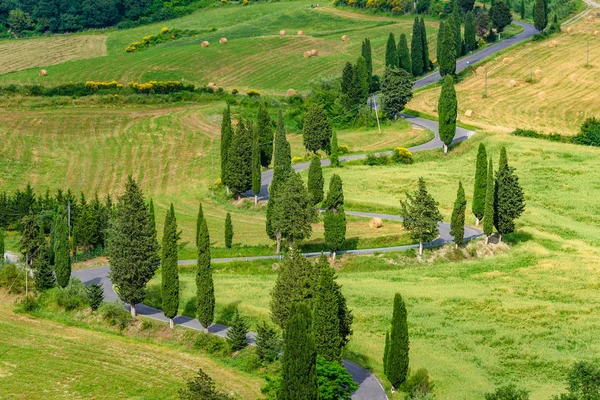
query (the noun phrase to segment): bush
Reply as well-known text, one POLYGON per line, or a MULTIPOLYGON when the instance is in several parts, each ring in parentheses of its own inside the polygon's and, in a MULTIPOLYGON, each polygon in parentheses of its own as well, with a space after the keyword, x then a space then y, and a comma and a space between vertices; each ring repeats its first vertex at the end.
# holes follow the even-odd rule
POLYGON ((600 399, 600 365, 585 361, 580 361, 575 364, 569 373, 568 380, 568 393, 553 397, 552 400, 595 400, 600 399))
POLYGON ((221 393, 216 390, 214 381, 200 368, 196 376, 192 379, 186 382, 186 387, 178 392, 180 399, 184 399, 195 400, 199 399, 206 400, 226 400, 231 398, 225 394, 221 393))
POLYGON ((25 290, 25 271, 17 266, 18 265, 10 263, 6 263, 0 266, 0 287, 3 287, 7 289, 9 293, 23 293, 25 290))
POLYGON ((392 156, 392 161, 398 163, 407 164, 411 164, 414 162, 413 155, 409 150, 403 147, 398 147, 394 149, 392 156))
POLYGON ((561 135, 556 133, 550 134, 545 134, 539 133, 534 130, 517 129, 511 133, 516 136, 541 139, 556 142, 571 143, 575 143, 575 138, 570 137, 561 135))
POLYGON ((342 145, 338 145, 338 154, 341 155, 348 154, 350 151, 349 146, 346 144, 340 144, 342 145))
POLYGON ((580 133, 573 138, 573 142, 577 144, 585 145, 590 146, 600 146, 600 120, 596 118, 589 118, 585 120, 580 129, 580 133))
POLYGON ((185 85, 179 81, 151 81, 144 83, 133 82, 129 82, 129 87, 133 89, 134 92, 144 94, 165 94, 177 92, 182 91, 194 91, 195 88, 193 84, 185 85))
POLYGON ((38 299, 34 296, 32 295, 28 295, 23 298, 18 304, 20 309, 25 312, 29 313, 34 311, 38 309, 40 306, 38 299))
POLYGON ((282 340, 279 338, 275 329, 264 321, 259 325, 257 326, 256 349, 256 353, 261 361, 272 362, 277 359, 282 349, 282 340))
POLYGON ((86 287, 79 279, 75 278, 71 278, 69 284, 63 289, 59 293, 57 297, 57 304, 62 307, 67 311, 73 310, 86 307, 89 305, 87 291, 86 287))
POLYGON ((294 156, 291 160, 292 164, 299 163, 299 162, 303 162, 304 160, 304 158, 303 157, 294 156))
POLYGON ((200 332, 197 337, 194 344, 194 348, 202 350, 210 354, 214 354, 224 356, 231 354, 231 349, 226 340, 220 337, 206 333, 200 332))
POLYGON ((318 382, 320 398, 322 400, 350 400, 352 394, 358 387, 346 369, 339 362, 329 362, 319 355, 317 358, 316 371, 318 382))
POLYGON ((86 88, 91 91, 95 91, 105 89, 113 89, 122 88, 123 86, 124 85, 120 84, 113 80, 114 81, 106 82, 98 81, 100 82, 88 81, 84 84, 86 88))
POLYGON ((143 38, 141 42, 137 41, 132 43, 126 48, 126 52, 130 53, 144 50, 152 46, 165 42, 179 39, 183 37, 188 37, 195 36, 206 31, 191 30, 183 29, 173 29, 169 30, 167 27, 163 27, 158 35, 150 35, 143 38))
POLYGON ((98 309, 104 300, 103 288, 101 284, 95 283, 91 283, 87 288, 87 292, 88 302, 92 310, 95 311, 98 309))
POLYGON ((389 162, 389 158, 387 155, 383 154, 375 155, 377 154, 368 154, 366 158, 364 159, 363 164, 365 165, 374 166, 387 165, 389 162))
POLYGON ((250 90, 247 92, 247 96, 250 97, 260 97, 261 95, 261 93, 259 91, 255 90, 250 90))
POLYGON ((426 369, 419 369, 406 380, 402 385, 400 389, 408 394, 409 398, 413 399, 422 398, 431 393, 433 388, 433 384, 430 380, 428 372, 426 369))
POLYGON ((513 383, 508 385, 496 388, 495 392, 485 394, 485 400, 529 400, 529 395, 527 391, 522 389, 518 389, 513 383))
POLYGON ((112 325, 117 325, 121 331, 129 326, 133 320, 130 313, 124 309, 123 305, 117 301, 118 302, 107 303, 103 303, 99 308, 99 312, 103 319, 107 321, 112 325))

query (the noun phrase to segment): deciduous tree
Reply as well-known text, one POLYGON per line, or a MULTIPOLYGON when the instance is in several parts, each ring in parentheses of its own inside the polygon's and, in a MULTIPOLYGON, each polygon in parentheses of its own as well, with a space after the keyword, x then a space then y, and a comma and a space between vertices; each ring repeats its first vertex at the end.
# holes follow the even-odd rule
MULTIPOLYGON (((503 32, 504 28, 512 23, 512 14, 510 10, 506 4, 502 1, 496 1, 490 9, 489 14, 493 25, 497 32, 499 33, 503 32)), ((546 1, 542 0, 540 1, 546 1)))
POLYGON ((404 70, 393 67, 387 67, 382 80, 381 91, 383 103, 383 109, 390 117, 394 118, 403 110, 405 106, 412 98, 413 92, 412 93, 413 78, 410 74, 404 70))
POLYGON ((305 148, 309 151, 316 152, 319 150, 330 151, 330 142, 332 134, 331 124, 322 106, 318 104, 310 106, 305 116, 303 131, 303 139, 305 148))
POLYGON ((413 194, 407 193, 407 200, 401 202, 401 215, 403 219, 403 225, 411 234, 412 238, 419 241, 419 255, 422 255, 423 244, 432 240, 438 236, 437 224, 443 219, 438 209, 438 204, 428 192, 423 178, 419 178, 418 184, 418 188, 413 194))

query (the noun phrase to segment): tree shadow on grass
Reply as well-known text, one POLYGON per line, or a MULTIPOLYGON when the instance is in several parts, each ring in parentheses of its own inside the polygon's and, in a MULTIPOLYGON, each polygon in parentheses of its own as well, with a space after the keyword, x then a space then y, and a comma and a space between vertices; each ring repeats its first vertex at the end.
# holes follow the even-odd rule
POLYGON ((503 235, 502 238, 506 243, 513 245, 520 243, 521 243, 527 242, 533 239, 533 236, 529 233, 521 231, 517 231, 519 232, 515 232, 508 234, 503 235))
POLYGON ((194 297, 189 298, 187 302, 185 304, 183 310, 181 314, 192 318, 196 318, 197 309, 197 305, 196 296, 192 296, 194 297))
POLYGON ((361 353, 345 348, 343 352, 342 357, 351 361, 357 364, 366 369, 370 370, 371 368, 370 362, 369 358, 365 355, 361 353))
POLYGON ((146 290, 146 294, 142 303, 148 306, 156 308, 162 308, 162 299, 161 288, 159 284, 147 286, 146 290))
POLYGON ((238 300, 229 304, 225 306, 219 315, 217 315, 215 319, 217 323, 230 326, 232 322, 239 305, 242 302, 238 300))

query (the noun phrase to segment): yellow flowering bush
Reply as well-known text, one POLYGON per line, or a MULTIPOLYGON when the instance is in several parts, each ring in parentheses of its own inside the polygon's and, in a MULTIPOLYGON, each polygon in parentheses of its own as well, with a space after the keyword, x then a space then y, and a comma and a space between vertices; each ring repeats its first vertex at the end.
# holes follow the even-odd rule
POLYGON ((260 97, 261 93, 259 91, 255 90, 252 89, 247 92, 247 95, 250 97, 260 97))
POLYGON ((294 164, 297 163, 305 161, 303 157, 295 156, 293 156, 291 161, 293 165, 294 164))
POLYGON ((414 162, 412 153, 407 149, 403 147, 398 147, 394 149, 392 156, 392 160, 397 163, 407 164, 411 164, 414 162))
POLYGON ((118 84, 115 80, 108 82, 104 82, 100 81, 98 82, 92 81, 88 81, 84 84, 88 90, 94 91, 102 89, 119 89, 123 87, 123 85, 122 84, 118 84))

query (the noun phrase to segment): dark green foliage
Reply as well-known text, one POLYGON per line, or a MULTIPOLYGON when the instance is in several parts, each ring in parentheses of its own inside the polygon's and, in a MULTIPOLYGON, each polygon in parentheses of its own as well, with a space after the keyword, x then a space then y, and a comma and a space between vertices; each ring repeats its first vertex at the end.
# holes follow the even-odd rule
POLYGON ((526 17, 526 11, 525 4, 524 0, 521 0, 520 9, 520 17, 521 19, 525 19, 526 17))
POLYGON ((475 15, 475 27, 477 36, 481 38, 485 38, 487 34, 490 30, 490 20, 488 12, 480 12, 475 15))
POLYGON ((484 144, 480 143, 478 150, 477 156, 475 176, 473 199, 472 208, 473 213, 479 222, 484 217, 487 181, 487 152, 484 144))
POLYGON ((328 193, 323 205, 326 209, 324 219, 324 230, 325 244, 332 253, 334 261, 335 259, 335 254, 345 242, 346 224, 346 219, 343 206, 344 200, 342 181, 339 175, 333 174, 331 178, 328 193))
POLYGON ((329 153, 330 147, 330 142, 332 134, 331 124, 322 106, 317 104, 315 104, 310 106, 305 116, 303 131, 303 139, 305 148, 309 151, 316 152, 319 150, 323 150, 329 153))
MULTIPOLYGON (((496 1, 490 9, 489 14, 493 25, 497 32, 500 33, 504 30, 504 28, 512 23, 512 14, 507 5, 502 1, 496 1)), ((546 0, 539 0, 543 2, 546 0)))
POLYGON ((66 211, 61 207, 56 217, 54 237, 55 237, 54 250, 54 266, 57 284, 63 288, 68 285, 71 273, 71 262, 69 241, 68 232, 68 225, 66 211))
POLYGON ((499 166, 499 170, 505 168, 503 167, 508 167, 508 161, 506 148, 505 146, 501 146, 500 149, 499 166))
POLYGON ((5 255, 5 234, 3 229, 1 227, 0 229, 0 267, 3 263, 4 265, 5 255))
POLYGON ((320 158, 316 153, 312 158, 310 164, 308 174, 308 181, 307 185, 309 194, 310 194, 312 204, 317 205, 323 201, 324 195, 324 181, 320 158))
MULTIPOLYGON (((514 169, 505 162, 500 165, 500 168, 496 176, 495 190, 494 195, 494 225, 500 234, 513 233, 515 226, 514 221, 521 216, 525 208, 525 204, 523 190, 520 184, 514 169)), ((506 160, 506 155, 503 159, 506 160)))
POLYGON ((454 139, 456 132, 457 104, 457 100, 453 77, 450 75, 446 75, 441 90, 438 106, 439 135, 444 145, 444 152, 446 153, 448 147, 454 139))
POLYGON ((271 119, 265 105, 261 104, 258 111, 256 128, 257 132, 260 151, 259 157, 260 161, 259 165, 266 168, 270 165, 273 157, 273 150, 274 132, 271 119))
POLYGON ((282 347, 281 339, 279 338, 275 329, 264 321, 261 324, 257 325, 256 348, 256 353, 260 360, 266 362, 273 362, 278 358, 282 347))
POLYGON ((223 185, 228 186, 228 180, 227 178, 229 170, 228 167, 228 158, 229 150, 233 137, 233 129, 231 119, 231 115, 229 103, 224 111, 222 119, 221 128, 221 179, 223 185))
POLYGON ((299 302, 306 302, 310 304, 313 294, 313 288, 315 280, 315 272, 314 267, 300 252, 294 245, 286 255, 278 270, 278 275, 275 284, 271 293, 272 298, 270 303, 271 317, 274 323, 284 329, 291 315, 292 304, 299 302))
POLYGON ((214 314, 215 300, 210 253, 210 240, 206 220, 203 218, 200 231, 198 249, 197 272, 196 278, 197 296, 196 294, 198 319, 205 329, 207 330, 214 320, 214 314))
POLYGON ((458 58, 462 53, 462 45, 461 32, 462 18, 461 13, 458 6, 458 1, 454 0, 452 14, 450 19, 450 23, 453 24, 454 29, 454 33, 455 53, 458 58))
POLYGON ((224 233, 225 240, 225 244, 226 248, 230 249, 232 246, 232 240, 234 235, 231 217, 231 215, 229 212, 226 214, 225 225, 225 235, 224 233))
POLYGON ((86 286, 77 278, 73 278, 66 287, 59 291, 57 297, 57 304, 62 307, 67 311, 84 308, 84 307, 89 306, 86 286))
POLYGON ((197 248, 198 244, 201 226, 202 222, 204 219, 202 203, 200 201, 199 206, 199 208, 197 216, 196 227, 196 233, 195 242, 197 248))
POLYGON ((583 145, 592 146, 600 146, 600 119, 594 118, 587 118, 582 125, 580 129, 580 133, 572 139, 574 143, 583 145))
POLYGON ((440 46, 438 62, 440 74, 443 76, 450 75, 454 75, 456 70, 456 57, 457 59, 455 40, 455 30, 454 25, 450 22, 445 22, 443 28, 443 37, 440 46))
POLYGON ((366 61, 362 56, 359 56, 356 65, 353 69, 354 74, 353 78, 353 87, 351 93, 352 105, 355 106, 366 104, 367 99, 369 94, 369 76, 366 61))
POLYGON ((225 394, 218 392, 212 379, 200 368, 197 375, 192 379, 186 382, 186 388, 180 390, 179 395, 180 399, 185 400, 227 400, 231 398, 225 394))
MULTIPOLYGON (((44 244, 39 249, 32 266, 34 273, 35 287, 40 291, 44 291, 51 288, 56 284, 53 270, 49 263, 48 251, 44 244)), ((42 231, 39 232, 43 235, 42 231)), ((42 235, 42 240, 44 239, 42 235)), ((4 254, 2 252, 2 257, 4 254)))
POLYGON ((423 54, 423 71, 424 73, 431 69, 432 65, 431 61, 429 57, 429 48, 427 40, 427 33, 425 24, 423 16, 420 20, 420 26, 422 42, 423 54))
POLYGON ((418 398, 427 398, 427 395, 431 393, 433 389, 434 384, 430 381, 429 372, 425 369, 422 368, 417 370, 414 374, 411 374, 401 386, 401 390, 406 393, 408 393, 409 398, 413 399, 418 398))
POLYGON ((333 167, 338 167, 340 166, 339 155, 338 144, 337 133, 333 132, 332 136, 331 145, 330 160, 332 168, 333 167))
POLYGON ((424 61, 423 35, 419 18, 416 16, 413 25, 413 33, 411 41, 411 70, 413 75, 416 76, 422 75, 426 68, 424 61))
POLYGON ((450 234, 454 237, 454 241, 458 247, 463 244, 464 238, 465 228, 464 230, 465 218, 466 202, 465 193, 461 182, 459 182, 459 187, 457 193, 457 197, 455 201, 451 219, 451 227, 450 234))
POLYGON ((534 27, 539 31, 543 31, 546 27, 548 23, 548 13, 546 0, 535 0, 534 27))
POLYGON ((403 218, 403 226, 410 232, 411 236, 414 240, 418 240, 420 244, 430 241, 436 238, 438 234, 437 224, 443 219, 437 207, 439 205, 428 192, 423 178, 419 178, 418 189, 413 194, 407 193, 407 200, 401 202, 401 215, 403 218))
POLYGON ((154 206, 152 198, 151 197, 149 204, 148 213, 149 211, 150 222, 151 226, 156 230, 156 223, 154 206))
MULTIPOLYGON (((260 137, 259 139, 258 129, 254 129, 252 137, 252 144, 251 167, 252 187, 252 191, 255 196, 255 201, 260 193, 261 187, 261 178, 262 180, 261 170, 262 150, 259 143, 260 137)), ((269 161, 270 163, 270 156, 269 161)), ((271 148, 272 151, 272 145, 271 148)))
POLYGON ((354 66, 350 62, 346 62, 346 63, 342 71, 341 90, 342 94, 350 96, 354 85, 354 66))
POLYGON ((317 357, 316 372, 318 381, 320 400, 350 400, 354 391, 359 387, 353 380, 352 377, 346 369, 338 362, 331 362, 320 356, 317 357))
POLYGON ((98 310, 98 309, 104 300, 104 296, 103 289, 102 285, 94 282, 87 286, 87 293, 88 301, 90 308, 94 311, 98 310))
POLYGON ((227 179, 227 185, 235 196, 239 198, 243 193, 252 188, 252 150, 253 128, 251 122, 247 121, 246 126, 241 119, 238 124, 237 129, 232 139, 227 158, 228 162, 227 166, 228 170, 227 179))
POLYGON ((333 211, 338 211, 341 206, 343 206, 344 202, 343 185, 341 177, 337 174, 333 174, 331 178, 328 191, 327 196, 323 205, 324 208, 329 209, 333 211))
POLYGON ((473 8, 475 1, 473 0, 458 0, 458 5, 459 5, 461 9, 463 14, 465 14, 473 10, 473 8))
POLYGON ((436 59, 439 66, 440 63, 442 46, 444 38, 444 31, 446 24, 442 20, 439 25, 438 34, 437 33, 437 38, 436 55, 436 59))
POLYGON ((392 67, 396 67, 398 64, 398 55, 396 47, 395 40, 393 33, 389 33, 388 39, 386 47, 385 60, 385 68, 392 67))
POLYGON ((316 375, 316 350, 312 327, 310 309, 307 304, 301 302, 293 305, 291 309, 291 315, 284 333, 284 347, 282 359, 282 378, 281 387, 277 397, 280 400, 293 400, 297 399, 310 400, 317 400, 319 397, 317 376, 316 375))
POLYGON ((403 32, 400 37, 397 49, 398 57, 398 67, 404 70, 409 73, 412 73, 412 64, 411 57, 408 46, 406 35, 403 32))
POLYGON ((596 400, 600 399, 600 367, 597 363, 593 363, 588 361, 578 361, 571 369, 568 376, 568 393, 553 397, 552 400, 596 400))
POLYGON ((493 393, 489 393, 485 394, 485 400, 529 400, 529 393, 525 390, 517 388, 513 383, 508 385, 499 387, 493 393))
POLYGON ((409 343, 407 317, 407 311, 404 301, 399 293, 396 293, 394 300, 394 305, 391 330, 389 341, 389 348, 387 358, 386 376, 392 385, 397 388, 406 380, 409 362, 409 343))
POLYGON ((387 67, 384 73, 381 86, 381 97, 383 101, 383 109, 389 116, 393 118, 404 109, 405 105, 411 100, 413 95, 412 88, 414 81, 410 73, 402 69, 387 67))
POLYGON ((364 58, 366 62, 366 66, 368 74, 368 79, 369 87, 373 86, 372 85, 373 68, 372 59, 372 51, 369 37, 362 42, 361 50, 361 54, 363 58, 364 58))
POLYGON ((227 341, 231 347, 232 351, 237 351, 242 349, 247 346, 247 335, 249 330, 249 326, 245 319, 241 316, 237 308, 230 328, 227 334, 227 341))
POLYGON ((39 249, 43 245, 42 236, 39 234, 42 228, 37 217, 33 214, 29 213, 22 218, 21 223, 21 236, 19 240, 19 249, 25 260, 26 264, 32 265, 34 261, 39 249))
POLYGON ((153 276, 160 263, 160 259, 158 255, 158 245, 155 228, 151 224, 151 218, 142 193, 135 180, 130 176, 126 185, 125 193, 119 197, 119 201, 112 214, 108 239, 109 249, 110 277, 115 286, 119 289, 118 293, 121 300, 131 304, 133 314, 135 304, 142 302, 145 296, 147 283, 153 276))
POLYGON ((313 326, 317 353, 329 361, 334 361, 341 362, 341 346, 339 313, 337 300, 336 287, 334 280, 335 273, 332 267, 324 267, 320 271, 317 285, 314 292, 313 307, 313 326))
POLYGON ((161 249, 162 253, 161 262, 161 287, 162 309, 166 317, 172 319, 177 315, 179 304, 179 286, 178 263, 178 245, 179 235, 177 229, 177 225, 174 208, 172 202, 170 208, 167 214, 165 220, 161 249))
POLYGON ((489 164, 487 169, 486 192, 484 211, 483 231, 485 235, 490 236, 493 232, 494 222, 495 218, 494 211, 495 211, 494 206, 494 174, 492 160, 490 157, 489 164))
POLYGON ((129 326, 133 320, 132 316, 123 307, 122 303, 116 301, 109 303, 104 303, 100 306, 98 310, 103 319, 110 323, 112 325, 118 326, 120 330, 123 330, 129 326))
POLYGON ((464 39, 466 53, 467 52, 473 51, 477 49, 477 45, 475 25, 475 21, 473 15, 470 10, 465 16, 464 39))
POLYGON ((384 370, 384 373, 387 377, 387 369, 389 354, 390 347, 389 336, 389 331, 386 331, 386 333, 384 345, 383 366, 384 370))

